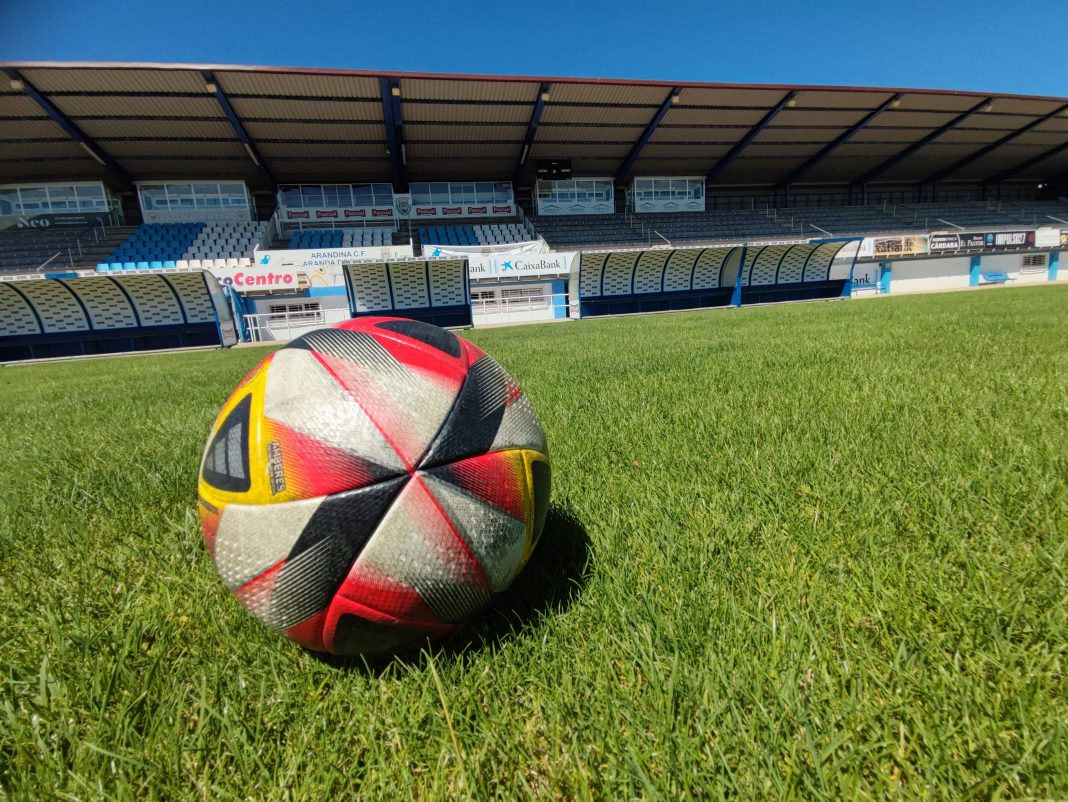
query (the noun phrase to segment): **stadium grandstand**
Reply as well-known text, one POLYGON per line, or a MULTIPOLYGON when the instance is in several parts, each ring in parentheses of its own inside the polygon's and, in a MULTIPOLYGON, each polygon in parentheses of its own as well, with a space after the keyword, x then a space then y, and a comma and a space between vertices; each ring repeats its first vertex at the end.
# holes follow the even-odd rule
MULTIPOLYGON (((0 90, 0 277, 209 270, 228 288, 256 286, 233 304, 238 315, 326 322, 326 312, 349 313, 342 268, 357 261, 432 258, 467 259, 476 322, 504 309, 542 310, 529 319, 565 318, 576 294, 581 251, 720 248, 856 239, 853 262, 872 263, 852 282, 888 292, 889 283, 943 276, 947 286, 973 286, 987 276, 1056 278, 1068 217, 1068 98, 893 88, 747 85, 565 78, 452 75, 214 65, 2 62, 0 90), (272 285, 276 267, 294 271, 272 285)), ((750 274, 735 269, 737 298, 750 274)), ((634 267, 624 294, 637 291, 634 267)), ((813 297, 795 288, 782 298, 813 297)), ((783 273, 772 264, 769 281, 783 273)))

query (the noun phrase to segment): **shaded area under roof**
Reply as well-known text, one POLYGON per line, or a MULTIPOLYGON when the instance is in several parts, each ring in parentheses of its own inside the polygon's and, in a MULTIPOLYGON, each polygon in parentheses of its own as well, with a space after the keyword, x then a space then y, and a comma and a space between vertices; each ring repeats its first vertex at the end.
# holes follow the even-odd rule
POLYGON ((798 185, 850 185, 869 175, 886 184, 1007 180, 1054 181, 1068 174, 1068 99, 912 89, 738 85, 592 79, 446 75, 215 65, 0 63, 6 79, 0 82, 0 183, 64 180, 104 180, 118 187, 131 180, 244 179, 254 190, 269 191, 272 182, 391 182, 399 170, 406 180, 515 180, 532 185, 538 160, 571 159, 575 176, 615 176, 631 154, 628 175, 713 175, 713 186, 777 186, 794 175, 798 185), (536 127, 530 125, 537 103, 545 95, 536 127), (226 101, 241 125, 227 118, 226 101), (662 111, 673 88, 677 97, 662 111))

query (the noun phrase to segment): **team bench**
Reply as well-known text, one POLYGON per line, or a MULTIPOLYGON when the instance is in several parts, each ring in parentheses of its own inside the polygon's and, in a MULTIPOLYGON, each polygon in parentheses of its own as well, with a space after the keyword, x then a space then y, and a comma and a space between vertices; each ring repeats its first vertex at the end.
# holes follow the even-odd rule
POLYGON ((1003 284, 1007 282, 1012 282, 1016 280, 1015 278, 1010 276, 1004 272, 985 272, 980 274, 981 278, 981 283, 990 284, 1003 284))

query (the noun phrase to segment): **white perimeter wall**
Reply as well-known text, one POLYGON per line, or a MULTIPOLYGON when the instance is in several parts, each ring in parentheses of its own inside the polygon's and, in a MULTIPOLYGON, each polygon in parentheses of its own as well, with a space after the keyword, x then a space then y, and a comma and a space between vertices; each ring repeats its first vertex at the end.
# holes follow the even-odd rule
MULTIPOLYGON (((949 289, 967 288, 969 284, 971 259, 967 256, 937 259, 898 261, 892 263, 891 293, 902 292, 918 292, 949 289)), ((1022 272, 1023 254, 987 254, 982 256, 980 269, 982 273, 995 272, 1005 273, 1015 280, 1014 285, 1048 283, 1048 267, 1051 254, 1047 256, 1046 266, 1030 268, 1022 272)), ((1060 252, 1057 281, 1068 281, 1068 252, 1060 252)), ((874 276, 877 272, 877 265, 865 263, 856 265, 855 276, 861 276, 867 272, 874 276)))
POLYGON ((957 257, 953 258, 892 262, 890 293, 903 292, 921 292, 938 290, 967 288, 969 284, 970 268, 970 257, 957 257))

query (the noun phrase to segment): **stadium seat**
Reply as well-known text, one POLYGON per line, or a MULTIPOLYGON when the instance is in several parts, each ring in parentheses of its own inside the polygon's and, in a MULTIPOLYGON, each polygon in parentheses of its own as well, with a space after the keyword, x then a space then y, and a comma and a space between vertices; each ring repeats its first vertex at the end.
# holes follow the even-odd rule
POLYGON ((179 269, 187 269, 190 265, 187 260, 182 259, 178 261, 173 265, 179 269))

